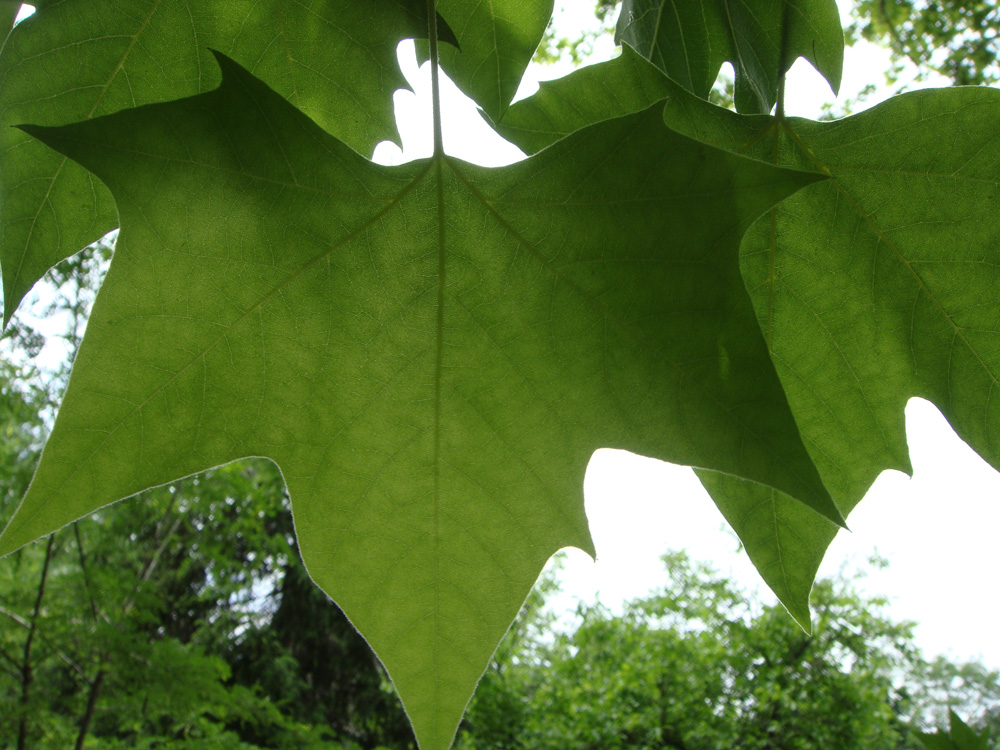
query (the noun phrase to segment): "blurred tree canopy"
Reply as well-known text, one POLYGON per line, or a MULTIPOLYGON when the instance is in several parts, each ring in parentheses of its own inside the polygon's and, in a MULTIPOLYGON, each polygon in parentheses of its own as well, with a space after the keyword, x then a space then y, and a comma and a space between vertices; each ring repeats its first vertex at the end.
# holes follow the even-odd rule
POLYGON ((907 62, 916 67, 919 81, 934 72, 948 79, 955 85, 992 85, 1000 81, 997 57, 1000 52, 1000 12, 995 3, 984 0, 944 0, 930 2, 926 0, 903 0, 896 2, 881 0, 855 0, 853 17, 847 28, 849 42, 860 38, 889 47, 894 64, 887 74, 887 81, 891 86, 898 81, 907 62))
MULTIPOLYGON (((913 623, 896 623, 885 613, 886 600, 860 594, 855 581, 841 579, 820 581, 812 593, 817 623, 812 637, 802 632, 779 605, 760 608, 742 590, 704 564, 692 562, 681 552, 665 555, 666 582, 661 589, 627 604, 620 615, 601 605, 581 606, 574 631, 523 641, 516 653, 501 651, 479 687, 460 736, 463 750, 526 747, 542 749, 636 748, 694 750, 728 747, 750 750, 835 750, 920 748, 917 729, 947 725, 949 707, 979 728, 1000 723, 1000 675, 977 664, 956 665, 941 658, 927 663, 913 643, 913 623)), ((533 632, 523 622, 518 633, 533 632)))

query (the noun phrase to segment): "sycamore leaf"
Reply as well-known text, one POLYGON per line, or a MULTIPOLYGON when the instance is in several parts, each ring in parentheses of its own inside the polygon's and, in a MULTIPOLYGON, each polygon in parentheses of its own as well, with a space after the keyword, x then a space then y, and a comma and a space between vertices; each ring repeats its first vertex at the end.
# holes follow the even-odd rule
POLYGON ((583 130, 532 159, 501 170, 478 168, 443 157, 392 168, 375 166, 324 132, 276 93, 223 57, 223 84, 214 92, 56 128, 30 127, 26 130, 95 172, 116 196, 122 227, 114 258, 93 310, 66 394, 31 487, 0 541, 1 555, 123 496, 245 456, 267 456, 279 466, 289 489, 300 548, 313 579, 339 603, 388 667, 424 750, 447 748, 478 677, 549 555, 568 544, 593 552, 581 501, 584 469, 595 448, 616 447, 772 484, 836 518, 835 509, 798 436, 739 274, 737 248, 742 231, 761 213, 817 176, 776 168, 698 144, 663 127, 661 106, 583 130))
MULTIPOLYGON (((962 438, 995 467, 1000 466, 1000 434, 993 391, 1000 362, 995 340, 1000 327, 993 268, 1000 256, 1000 91, 968 88, 917 92, 893 99, 862 114, 833 123, 736 115, 695 97, 626 52, 619 59, 586 69, 548 85, 510 110, 505 135, 534 149, 592 121, 648 106, 648 97, 664 98, 667 124, 694 138, 739 153, 828 175, 833 179, 798 192, 754 225, 741 244, 741 267, 770 350, 805 442, 842 513, 849 513, 883 469, 910 470, 902 413, 907 399, 918 395, 936 403, 962 438), (631 81, 630 95, 608 96, 623 81, 631 81), (562 102, 577 101, 571 112, 562 102)), ((808 596, 818 565, 838 529, 780 492, 730 476, 701 474, 703 480, 765 580, 797 620, 808 629, 808 596)))
MULTIPOLYGON (((741 245, 741 268, 776 366, 810 453, 842 512, 849 513, 884 468, 911 472, 902 413, 909 397, 922 397, 935 403, 961 438, 994 467, 1000 467, 1000 414, 993 394, 1000 369, 998 287, 993 271, 1000 258, 1000 91, 982 87, 920 91, 895 98, 863 113, 834 123, 740 117, 716 108, 693 117, 691 106, 667 106, 668 122, 717 145, 830 175, 825 189, 816 185, 783 203, 754 226, 741 245)), ((817 518, 813 528, 787 522, 788 497, 776 499, 774 525, 782 527, 765 557, 780 554, 782 543, 808 533, 814 572, 837 529, 817 518)), ((761 512, 762 489, 740 481, 714 478, 715 484, 733 504, 743 486, 742 513, 761 512)), ((787 581, 799 600, 788 609, 804 607, 808 567, 786 567, 787 581)))
MULTIPOLYGON (((40 9, 12 32, 0 55, 0 151, 5 155, 0 176, 0 262, 4 293, 4 326, 28 290, 53 264, 72 255, 116 226, 115 207, 105 188, 84 170, 10 126, 25 122, 53 125, 80 120, 147 103, 193 94, 213 88, 219 81, 208 51, 209 46, 253 63, 253 71, 328 131, 361 153, 369 153, 378 141, 398 137, 392 107, 392 91, 406 86, 395 57, 400 39, 427 35, 426 0, 275 0, 238 4, 221 0, 67 0, 40 9)), ((454 38, 448 26, 439 20, 444 40, 454 38)))
POLYGON ((513 104, 503 119, 495 126, 498 132, 525 152, 531 154, 582 128, 609 118, 639 111, 678 94, 683 97, 683 89, 628 45, 622 45, 620 56, 608 62, 584 67, 560 79, 541 82, 537 93, 513 104))
MULTIPOLYGON (((524 72, 541 40, 552 14, 554 0, 492 0, 485 2, 470 0, 437 0, 438 13, 444 17, 455 31, 457 42, 451 46, 442 46, 439 51, 440 65, 456 85, 479 105, 492 122, 499 122, 516 93, 524 72)), ((418 59, 425 62, 430 56, 425 42, 418 46, 418 59)))
POLYGON ((826 78, 834 92, 838 91, 842 75, 844 39, 836 0, 624 0, 615 39, 633 47, 673 79, 701 98, 707 98, 723 62, 732 62, 735 72, 735 102, 739 112, 764 113, 771 111, 777 98, 780 79, 798 57, 805 57, 826 78))
POLYGON ((989 727, 984 728, 982 732, 978 734, 970 727, 953 711, 949 709, 949 730, 946 732, 940 729, 933 733, 916 732, 916 736, 919 742, 928 750, 988 750, 990 745, 989 738, 989 727))
MULTIPOLYGON (((810 594, 820 565, 826 551, 839 529, 837 525, 820 516, 800 502, 773 488, 712 472, 696 470, 698 476, 723 516, 739 537, 753 565, 796 622, 807 632, 811 632, 810 594)), ((854 505, 846 502, 841 509, 846 516, 854 505)))

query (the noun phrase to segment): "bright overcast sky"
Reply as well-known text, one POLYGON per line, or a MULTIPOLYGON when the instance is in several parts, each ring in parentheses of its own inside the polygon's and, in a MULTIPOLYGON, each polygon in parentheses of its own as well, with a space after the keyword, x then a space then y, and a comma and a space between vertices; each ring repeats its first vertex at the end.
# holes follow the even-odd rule
MULTIPOLYGON (((996 540, 1000 522, 1000 476, 957 437, 933 405, 914 398, 905 412, 914 472, 912 480, 899 472, 885 472, 849 519, 851 533, 841 532, 828 553, 820 574, 833 575, 840 569, 868 571, 864 586, 869 593, 889 595, 893 617, 918 621, 917 641, 929 654, 944 653, 956 659, 980 658, 993 667, 1000 667, 1000 642, 994 637, 1000 612, 993 581, 1000 562, 1000 547, 996 540), (871 569, 865 562, 876 553, 890 561, 887 571, 871 569)), ((568 551, 560 579, 564 593, 552 603, 558 612, 570 613, 578 602, 599 600, 616 609, 627 598, 641 596, 662 583, 664 572, 658 557, 668 549, 685 549, 693 558, 709 561, 769 602, 773 600, 691 470, 619 451, 599 451, 590 464, 585 485, 586 505, 599 558, 596 564, 578 550, 568 551)), ((496 167, 523 158, 520 151, 497 136, 479 116, 474 105, 445 80, 443 84, 443 132, 446 152, 468 161, 496 167)), ((385 142, 376 151, 375 160, 393 164, 431 154, 430 70, 417 68, 411 42, 400 46, 400 63, 415 92, 396 92, 395 103, 404 149, 385 142)), ((818 117, 823 103, 834 99, 827 83, 801 59, 789 73, 786 108, 790 115, 818 117)), ((889 58, 883 50, 848 48, 842 93, 850 97, 869 83, 880 84, 889 58)), ((536 80, 564 75, 571 68, 531 66, 518 97, 532 94, 536 80)), ((572 6, 585 9, 580 21, 562 10, 567 35, 575 24, 586 23, 589 1, 572 6)), ((597 48, 594 62, 614 55, 611 39, 597 48)), ((841 0, 842 14, 850 6, 841 0)))

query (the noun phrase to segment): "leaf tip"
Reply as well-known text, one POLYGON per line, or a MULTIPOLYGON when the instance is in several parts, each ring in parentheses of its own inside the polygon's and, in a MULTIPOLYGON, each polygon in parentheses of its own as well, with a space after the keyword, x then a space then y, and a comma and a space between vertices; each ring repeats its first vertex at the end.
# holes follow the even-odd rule
MULTIPOLYGON (((21 131, 27 135, 51 148, 56 148, 53 144, 53 133, 59 130, 59 127, 43 126, 24 123, 10 126, 21 131)), ((4 314, 6 318, 7 313, 6 298, 4 314)))
POLYGON ((222 76, 224 82, 231 77, 238 74, 243 70, 233 59, 215 48, 208 47, 209 52, 212 54, 220 68, 222 76))
POLYGON ((837 507, 834 505, 835 514, 827 515, 827 517, 843 530, 850 532, 851 530, 848 525, 846 519, 837 507))
POLYGON ((806 601, 803 603, 791 601, 785 601, 779 597, 780 604, 785 608, 789 615, 807 636, 811 636, 813 631, 808 597, 806 597, 806 601))
MULTIPOLYGON (((59 126, 44 126, 25 123, 10 126, 21 131, 51 148, 59 150, 55 145, 55 135, 63 128, 59 126)), ((6 314, 6 303, 5 305, 5 316, 6 314)))
POLYGON ((14 129, 20 130, 30 136, 38 138, 37 133, 43 132, 50 129, 43 126, 34 125, 26 123, 21 124, 17 124, 9 126, 14 129))

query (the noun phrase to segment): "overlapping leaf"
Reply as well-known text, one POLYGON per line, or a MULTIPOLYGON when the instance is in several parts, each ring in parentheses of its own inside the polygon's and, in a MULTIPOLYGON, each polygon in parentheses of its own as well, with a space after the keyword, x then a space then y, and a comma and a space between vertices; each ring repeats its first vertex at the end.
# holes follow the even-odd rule
MULTIPOLYGON (((56 125, 211 89, 219 81, 208 48, 219 49, 252 65, 253 71, 330 132, 361 153, 369 153, 378 141, 396 137, 391 92, 406 85, 396 63, 396 46, 402 38, 427 35, 425 0, 276 0, 250 3, 224 0, 67 0, 42 7, 14 30, 0 54, 0 248, 4 295, 4 325, 30 287, 55 263, 75 253, 116 226, 115 207, 106 190, 85 171, 10 126, 25 122, 56 125)), ((444 21, 438 23, 444 40, 455 39, 444 21)))
MULTIPOLYGON (((667 119, 679 126, 685 121, 705 138, 762 157, 777 154, 779 162, 809 167, 833 177, 825 189, 814 187, 783 204, 747 234, 741 249, 743 274, 800 428, 827 486, 844 512, 850 512, 882 469, 910 470, 905 439, 903 408, 908 397, 919 396, 936 403, 961 438, 996 468, 1000 465, 1000 423, 993 393, 1000 370, 1000 307, 994 270, 1000 258, 1000 91, 967 88, 914 92, 837 123, 735 119, 718 110, 716 121, 676 110, 667 119)), ((785 545, 796 544, 805 529, 786 517, 787 498, 777 497, 774 505, 773 565, 785 545)), ((807 566, 779 567, 791 591, 804 602, 807 566)), ((835 529, 828 525, 811 555, 814 571, 835 529)), ((758 503, 763 490, 747 486, 745 505, 758 503)), ((730 485, 724 491, 732 499, 739 488, 730 485)))
MULTIPOLYGON (((438 11, 451 25, 457 37, 457 45, 442 46, 439 53, 441 66, 461 90, 478 104, 493 122, 499 122, 516 93, 522 77, 543 35, 553 11, 553 0, 491 0, 484 2, 465 0, 437 0, 438 11)), ((421 45, 420 56, 422 60, 428 59, 427 45, 421 45)))
POLYGON ((617 117, 647 108, 656 102, 679 97, 684 101, 688 100, 681 86, 669 78, 631 47, 623 44, 620 56, 606 63, 584 67, 561 79, 541 82, 539 90, 535 95, 515 103, 496 127, 499 133, 530 155, 582 128, 612 117, 617 117))
POLYGON ((707 98, 723 62, 732 62, 735 73, 735 100, 738 111, 748 113, 768 113, 776 102, 780 79, 798 57, 806 57, 827 80, 836 94, 842 75, 844 40, 836 0, 624 0, 617 30, 617 39, 633 47, 673 79, 700 97, 707 98))
POLYGON ((949 709, 949 730, 946 732, 940 729, 933 733, 916 732, 916 737, 926 750, 987 750, 990 746, 989 726, 978 733, 962 721, 959 716, 949 709))
MULTIPOLYGON (((534 100, 518 103, 509 114, 507 135, 535 148, 610 112, 608 94, 621 80, 635 79, 617 112, 646 106, 648 97, 667 96, 666 121, 688 135, 733 151, 831 176, 830 182, 814 185, 787 200, 754 226, 741 244, 742 270, 760 322, 804 439, 841 511, 848 514, 883 469, 909 470, 902 409, 912 395, 927 398, 939 406, 959 435, 994 466, 1000 465, 1000 431, 993 392, 1000 367, 998 290, 994 272, 1000 256, 1000 91, 968 88, 917 92, 893 99, 865 113, 834 123, 740 116, 701 101, 626 53, 617 61, 578 72, 562 82, 545 85, 534 100), (562 101, 584 102, 588 87, 595 94, 568 114, 562 101)), ((781 493, 730 477, 705 475, 703 479, 765 579, 800 622, 808 623, 808 594, 816 569, 837 529, 781 493)))
POLYGON ((300 548, 313 578, 343 607, 388 667, 424 748, 447 748, 477 678, 547 558, 565 544, 592 550, 581 501, 584 468, 596 447, 612 446, 767 482, 837 517, 789 413, 739 274, 737 248, 742 231, 763 211, 816 176, 774 168, 699 144, 664 128, 660 107, 583 130, 535 158, 502 170, 480 169, 442 157, 397 168, 377 167, 326 134, 287 102, 233 63, 222 60, 226 74, 219 90, 164 105, 152 105, 61 128, 29 128, 30 132, 95 172, 112 189, 123 221, 118 249, 94 309, 66 396, 31 488, 0 541, 2 554, 118 498, 243 456, 267 456, 279 465, 290 490, 300 548))

